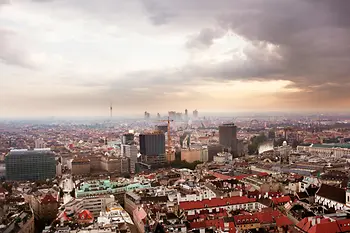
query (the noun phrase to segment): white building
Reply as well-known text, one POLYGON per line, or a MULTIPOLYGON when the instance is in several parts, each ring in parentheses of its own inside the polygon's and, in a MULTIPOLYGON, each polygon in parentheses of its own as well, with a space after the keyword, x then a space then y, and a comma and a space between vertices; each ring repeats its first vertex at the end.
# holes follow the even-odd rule
MULTIPOLYGON (((200 201, 217 197, 215 193, 213 191, 206 187, 202 187, 199 189, 194 191, 194 193, 190 194, 186 194, 184 195, 179 192, 177 192, 177 201, 178 203, 182 202, 191 201, 200 201)), ((170 197, 169 200, 171 200, 170 197)))
POLYGON ((309 146, 298 146, 297 149, 298 152, 307 152, 311 154, 312 155, 320 155, 325 157, 329 157, 340 158, 344 156, 350 155, 350 148, 344 147, 342 145, 332 144, 313 144, 309 146))
POLYGON ((245 196, 235 196, 231 197, 227 197, 215 198, 207 200, 198 201, 184 202, 179 202, 179 209, 180 209, 189 215, 194 215, 199 213, 203 210, 207 210, 211 213, 215 211, 219 211, 220 209, 224 209, 228 211, 240 210, 243 209, 251 211, 266 208, 266 206, 258 202, 257 203, 255 198, 249 198, 245 196))
POLYGON ((217 163, 225 163, 229 162, 233 160, 233 158, 232 154, 225 152, 221 153, 219 153, 213 157, 213 161, 217 163))
POLYGON ((115 201, 115 199, 113 195, 107 195, 103 196, 97 196, 85 197, 80 199, 76 199, 74 198, 70 201, 64 205, 62 206, 67 213, 68 214, 78 213, 82 210, 84 210, 84 209, 89 211, 96 217, 100 216, 100 213, 105 210, 107 206, 115 201))

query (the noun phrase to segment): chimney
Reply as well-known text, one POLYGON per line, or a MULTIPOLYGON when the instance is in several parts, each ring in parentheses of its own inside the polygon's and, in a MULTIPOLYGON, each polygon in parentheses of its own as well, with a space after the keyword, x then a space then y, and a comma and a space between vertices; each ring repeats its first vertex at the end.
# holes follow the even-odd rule
POLYGON ((312 218, 311 226, 317 225, 316 224, 316 218, 312 218))
POLYGON ((317 218, 317 224, 320 224, 321 220, 321 218, 317 218))

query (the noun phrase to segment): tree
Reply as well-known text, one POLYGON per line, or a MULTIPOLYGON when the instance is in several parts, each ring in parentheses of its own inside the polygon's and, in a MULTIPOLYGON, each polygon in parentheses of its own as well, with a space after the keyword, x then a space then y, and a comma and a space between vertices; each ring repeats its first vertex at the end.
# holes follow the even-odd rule
POLYGON ((258 151, 259 145, 268 140, 267 139, 267 138, 265 134, 263 133, 262 132, 259 136, 255 136, 251 138, 250 142, 251 142, 248 146, 248 153, 251 154, 256 154, 258 151))
POLYGON ((195 161, 191 163, 187 162, 186 160, 178 161, 175 160, 170 163, 170 166, 174 168, 185 168, 193 170, 195 169, 197 165, 203 163, 200 161, 195 161))

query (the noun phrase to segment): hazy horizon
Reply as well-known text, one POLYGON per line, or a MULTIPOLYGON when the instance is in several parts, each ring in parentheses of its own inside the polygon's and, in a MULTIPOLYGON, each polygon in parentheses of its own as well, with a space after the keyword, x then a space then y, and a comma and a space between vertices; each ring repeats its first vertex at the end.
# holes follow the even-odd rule
POLYGON ((141 117, 145 110, 154 115, 172 110, 181 111, 188 108, 190 116, 195 108, 200 112, 264 112, 268 111, 291 112, 336 112, 350 110, 350 13, 350 2, 339 0, 328 1, 288 0, 236 0, 191 0, 161 0, 106 0, 102 1, 90 0, 0 0, 0 117, 58 117, 109 116, 109 105, 113 102, 113 114, 117 116, 136 115, 141 117))
MULTIPOLYGON (((338 116, 341 117, 350 117, 350 111, 338 111, 334 112, 318 111, 279 111, 251 112, 246 112, 199 112, 199 118, 209 117, 230 118, 234 119, 239 118, 248 118, 275 117, 288 117, 305 116, 307 117, 316 116, 320 117, 324 116, 326 118, 331 116, 334 117, 338 116)), ((85 120, 83 119, 90 120, 133 120, 131 119, 143 120, 144 118, 143 111, 139 114, 113 115, 111 118, 109 115, 101 116, 96 115, 84 116, 63 116, 65 115, 57 116, 30 116, 32 117, 24 116, 12 116, 4 117, 0 116, 0 121, 17 120, 85 120)), ((150 119, 157 119, 157 113, 150 114, 150 119)), ((168 113, 160 113, 162 119, 168 117, 168 113)), ((193 119, 192 112, 189 112, 189 119, 193 119)))

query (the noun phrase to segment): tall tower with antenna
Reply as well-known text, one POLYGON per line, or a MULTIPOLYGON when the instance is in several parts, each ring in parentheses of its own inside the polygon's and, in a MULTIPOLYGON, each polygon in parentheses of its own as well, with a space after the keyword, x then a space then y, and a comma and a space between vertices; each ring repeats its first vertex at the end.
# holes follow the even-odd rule
POLYGON ((110 105, 110 118, 114 117, 113 116, 113 111, 112 102, 110 105))

